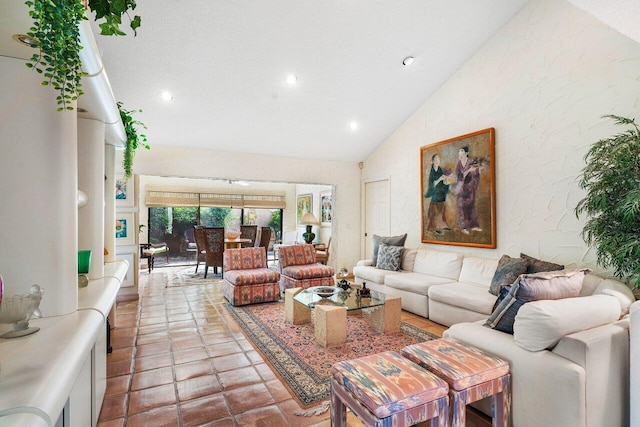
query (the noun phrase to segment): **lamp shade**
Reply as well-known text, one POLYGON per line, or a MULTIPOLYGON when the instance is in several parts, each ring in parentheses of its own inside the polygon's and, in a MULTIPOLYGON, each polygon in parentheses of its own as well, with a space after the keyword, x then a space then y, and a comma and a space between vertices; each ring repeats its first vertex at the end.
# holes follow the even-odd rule
POLYGON ((300 223, 303 225, 317 225, 319 224, 318 220, 313 213, 309 212, 306 212, 302 217, 300 223))

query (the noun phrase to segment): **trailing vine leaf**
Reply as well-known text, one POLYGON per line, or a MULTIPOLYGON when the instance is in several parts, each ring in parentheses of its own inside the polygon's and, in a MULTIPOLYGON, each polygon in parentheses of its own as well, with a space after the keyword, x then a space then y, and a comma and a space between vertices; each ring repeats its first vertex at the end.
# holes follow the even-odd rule
POLYGON ((44 80, 40 83, 44 86, 51 86, 60 93, 56 98, 59 107, 56 111, 74 110, 70 103, 83 94, 81 80, 83 75, 79 52, 82 48, 79 37, 79 23, 86 18, 82 3, 76 0, 29 0, 24 3, 29 7, 29 14, 34 22, 27 35, 37 40, 39 44, 35 48, 39 50, 27 61, 26 66, 43 75, 44 80))
POLYGON ((100 25, 102 35, 127 35, 119 28, 122 23, 122 18, 125 14, 129 20, 129 26, 133 31, 135 37, 137 34, 136 29, 140 27, 141 23, 141 18, 136 14, 132 19, 128 12, 135 10, 137 5, 135 0, 89 0, 88 4, 90 9, 96 14, 95 20, 105 19, 100 25))
POLYGON ((587 215, 587 221, 582 231, 582 237, 586 243, 596 248, 597 262, 604 268, 612 267, 618 277, 631 280, 635 287, 640 289, 640 129, 633 119, 610 115, 602 117, 614 119, 618 125, 631 125, 632 129, 609 138, 600 140, 592 145, 585 156, 586 164, 578 185, 586 191, 586 196, 576 205, 575 212, 577 216, 583 213, 587 215))
POLYGON ((142 112, 142 110, 127 110, 122 107, 122 102, 118 102, 117 104, 124 127, 127 139, 125 146, 123 157, 123 165, 125 178, 130 178, 132 175, 132 169, 135 152, 140 146, 150 150, 150 146, 146 144, 147 138, 145 134, 139 133, 141 128, 146 129, 146 125, 142 122, 133 118, 132 115, 137 112, 142 112))

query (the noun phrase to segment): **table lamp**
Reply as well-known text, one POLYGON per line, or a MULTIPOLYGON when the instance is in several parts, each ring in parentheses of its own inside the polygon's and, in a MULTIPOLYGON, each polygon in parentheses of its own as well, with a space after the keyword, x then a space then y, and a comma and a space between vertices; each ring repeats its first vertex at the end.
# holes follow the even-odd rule
POLYGON ((316 235, 312 231, 312 226, 319 224, 318 220, 314 215, 314 214, 310 212, 306 212, 302 217, 300 222, 302 225, 306 225, 306 231, 303 235, 304 240, 307 244, 311 244, 316 235))

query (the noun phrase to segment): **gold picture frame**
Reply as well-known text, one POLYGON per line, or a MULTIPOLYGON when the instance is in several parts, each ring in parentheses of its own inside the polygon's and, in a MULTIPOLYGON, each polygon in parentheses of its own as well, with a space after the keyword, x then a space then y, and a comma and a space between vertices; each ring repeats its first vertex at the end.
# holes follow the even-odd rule
POLYGON ((423 243, 490 248, 496 248, 495 152, 495 128, 490 128, 420 147, 421 195, 421 239, 423 243))

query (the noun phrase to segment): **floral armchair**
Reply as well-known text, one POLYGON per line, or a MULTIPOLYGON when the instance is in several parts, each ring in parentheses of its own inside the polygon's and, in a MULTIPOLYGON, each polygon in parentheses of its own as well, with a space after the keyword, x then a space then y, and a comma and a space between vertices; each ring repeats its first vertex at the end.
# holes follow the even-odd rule
POLYGON ((279 258, 281 270, 280 284, 280 288, 283 293, 285 289, 298 287, 305 288, 316 286, 332 286, 335 284, 334 271, 332 267, 318 263, 316 260, 315 250, 313 245, 307 244, 300 245, 284 246, 279 249, 279 258))
POLYGON ((280 290, 279 285, 280 273, 267 268, 266 250, 262 247, 252 248, 227 249, 223 255, 223 277, 222 290, 224 295, 231 304, 235 306, 258 303, 278 301, 280 297, 280 290))

